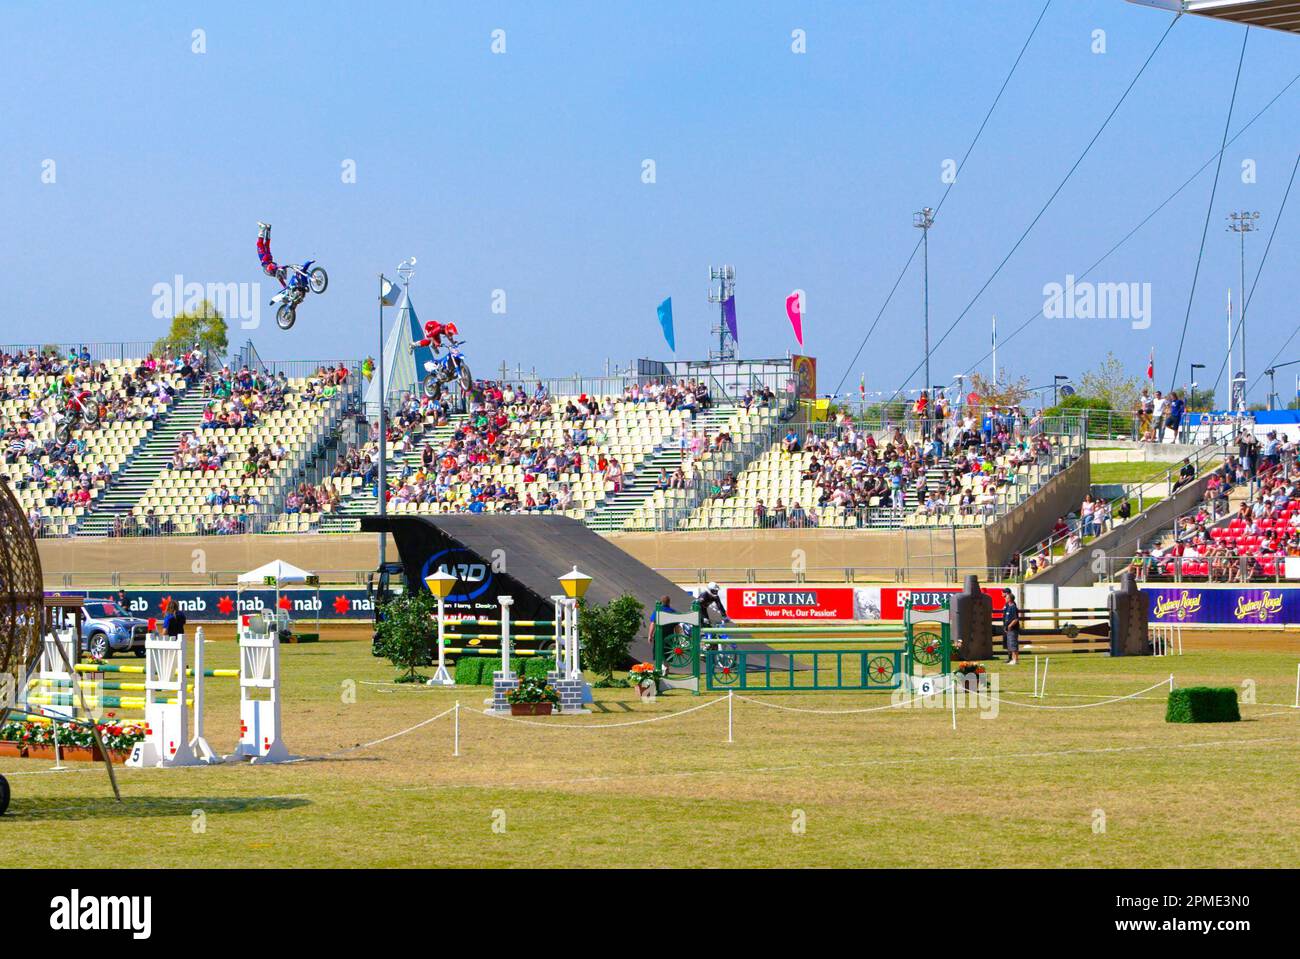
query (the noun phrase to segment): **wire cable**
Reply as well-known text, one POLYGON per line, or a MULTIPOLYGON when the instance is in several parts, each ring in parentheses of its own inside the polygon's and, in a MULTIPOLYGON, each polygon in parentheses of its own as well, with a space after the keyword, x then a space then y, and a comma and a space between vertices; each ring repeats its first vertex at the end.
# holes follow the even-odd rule
POLYGON ((1203 225, 1203 231, 1194 271, 1175 361, 1173 365, 1169 390, 1173 391, 1175 387, 1187 330, 1193 305, 1214 205, 1221 173, 1223 156, 1226 149, 1242 71, 1247 44, 1250 36, 1249 24, 1245 29, 1240 55, 1216 167, 1216 171, 1203 225))
MULTIPOLYGON (((1053 1, 1047 0, 1013 64, 958 166, 952 181, 948 183, 935 210, 937 216, 985 129, 995 109, 1000 101, 1053 1)), ((923 238, 918 240, 884 302, 836 386, 833 395, 838 395, 843 384, 849 376, 868 341, 884 314, 922 245, 923 238)))
MULTIPOLYGON (((1089 267, 1076 275, 1081 280, 1086 278, 1126 243, 1199 177, 1215 161, 1219 154, 1215 152, 1207 160, 1163 201, 1147 215, 1119 241, 1089 267)), ((1229 141, 1228 146, 1233 144, 1300 80, 1299 72, 1248 121, 1238 131, 1229 141)), ((1041 316, 1043 312, 1042 307, 998 343, 1004 346, 1041 316)), ((966 370, 967 375, 992 355, 992 350, 986 352, 966 370)))
MULTIPOLYGON (((963 310, 930 349, 932 355, 957 327, 1010 260, 1070 180, 1120 109, 1150 64, 1181 17, 1174 17, 1101 125, 1070 169, 1000 263, 963 310)), ((912 379, 924 366, 925 358, 907 376, 888 402, 892 402, 902 394, 912 379)), ((929 389, 929 383, 924 388, 929 389)))

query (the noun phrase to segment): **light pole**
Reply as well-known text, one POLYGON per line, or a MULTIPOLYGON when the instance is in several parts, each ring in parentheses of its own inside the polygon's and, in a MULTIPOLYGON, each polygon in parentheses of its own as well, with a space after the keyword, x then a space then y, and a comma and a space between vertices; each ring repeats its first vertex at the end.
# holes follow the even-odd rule
POLYGON ((1263 372, 1270 378, 1270 383, 1267 407, 1270 411, 1275 409, 1275 400, 1277 395, 1275 388, 1275 372, 1279 369, 1298 364, 1300 364, 1300 360, 1296 360, 1274 365, 1263 372))
MULTIPOLYGON (((1228 215, 1229 224, 1226 230, 1240 234, 1240 293, 1241 363, 1240 372, 1244 377, 1246 370, 1246 303, 1247 297, 1245 287, 1245 239, 1247 234, 1258 229, 1257 224, 1261 214, 1259 212, 1237 211, 1228 215)), ((1245 398, 1243 394, 1242 401, 1244 407, 1245 398)))
POLYGON ((1053 389, 1054 401, 1053 406, 1059 406, 1059 386, 1062 381, 1069 381, 1069 375, 1055 374, 1054 376, 1053 389))
POLYGON ((922 427, 924 435, 928 436, 930 422, 932 418, 930 365, 929 313, 928 283, 928 233, 934 222, 934 209, 927 207, 914 215, 914 226, 923 231, 923 289, 924 357, 925 411, 925 419, 922 427))
MULTIPOLYGON (((395 305, 397 301, 397 286, 381 273, 379 277, 379 323, 378 384, 378 422, 379 434, 377 484, 378 513, 381 517, 386 515, 386 422, 386 402, 384 325, 383 314, 384 307, 395 305)), ((378 553, 380 568, 386 563, 386 546, 387 532, 380 532, 378 553)))
POLYGON ((450 676, 445 663, 445 600, 458 579, 441 567, 437 572, 425 578, 425 583, 437 599, 437 629, 438 665, 434 677, 427 681, 426 686, 455 686, 455 680, 450 676))
POLYGON ((1189 394, 1186 400, 1190 404, 1191 396, 1191 392, 1196 388, 1197 384, 1196 369, 1206 369, 1205 364, 1193 363, 1190 366, 1189 384, 1188 388, 1189 394))

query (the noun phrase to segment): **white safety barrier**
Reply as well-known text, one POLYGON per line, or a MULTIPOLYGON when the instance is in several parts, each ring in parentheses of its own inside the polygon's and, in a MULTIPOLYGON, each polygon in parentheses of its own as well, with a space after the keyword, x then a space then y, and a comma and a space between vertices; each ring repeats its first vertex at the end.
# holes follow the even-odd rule
POLYGON ((246 760, 252 763, 273 763, 289 761, 297 757, 291 756, 282 738, 279 663, 280 647, 278 625, 273 618, 258 614, 247 616, 247 625, 241 624, 239 632, 240 738, 234 752, 224 757, 227 761, 246 760))
POLYGON ((1153 656, 1183 655, 1181 624, 1152 624, 1148 627, 1153 656))

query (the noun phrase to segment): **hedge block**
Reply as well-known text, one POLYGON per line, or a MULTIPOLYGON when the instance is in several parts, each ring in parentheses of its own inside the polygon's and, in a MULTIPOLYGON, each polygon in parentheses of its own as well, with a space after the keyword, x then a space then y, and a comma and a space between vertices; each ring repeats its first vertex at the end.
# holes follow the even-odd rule
POLYGON ((486 679, 483 678, 483 667, 485 663, 490 663, 494 661, 473 655, 458 656, 455 666, 455 680, 457 685, 477 685, 492 684, 491 669, 487 671, 486 679))
POLYGON ((1241 720, 1236 689, 1229 687, 1187 687, 1173 690, 1169 695, 1165 720, 1172 723, 1201 723, 1234 722, 1241 720))
POLYGON ((523 675, 530 678, 545 680, 548 674, 556 669, 555 659, 548 657, 532 657, 525 660, 523 675))

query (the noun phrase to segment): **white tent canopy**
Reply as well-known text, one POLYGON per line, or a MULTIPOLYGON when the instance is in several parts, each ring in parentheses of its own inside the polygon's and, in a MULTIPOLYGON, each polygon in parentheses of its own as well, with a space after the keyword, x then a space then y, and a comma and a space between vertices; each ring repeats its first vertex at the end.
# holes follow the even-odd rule
POLYGON ((276 560, 240 575, 237 582, 241 585, 274 585, 277 589, 284 585, 294 585, 303 584, 316 585, 316 576, 281 560, 276 560))

